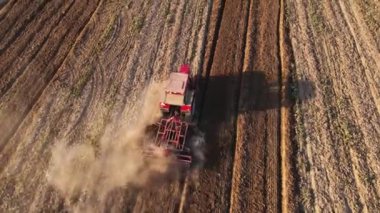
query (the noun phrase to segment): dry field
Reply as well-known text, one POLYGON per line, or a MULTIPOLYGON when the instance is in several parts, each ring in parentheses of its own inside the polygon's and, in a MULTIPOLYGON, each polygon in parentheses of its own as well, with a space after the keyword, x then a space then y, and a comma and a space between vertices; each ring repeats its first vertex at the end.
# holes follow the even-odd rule
POLYGON ((296 185, 294 186, 295 208, 319 212, 378 212, 380 208, 380 78, 380 12, 380 2, 368 0, 362 1, 353 0, 347 1, 290 1, 286 2, 285 8, 287 29, 289 33, 288 41, 292 48, 293 56, 290 66, 290 71, 293 78, 307 80, 313 83, 313 87, 298 86, 298 99, 293 111, 294 126, 293 145, 294 176, 296 185), (314 97, 306 101, 302 100, 314 93, 314 97))
MULTIPOLYGON (((324 1, 204 0, 111 0, 85 1, 43 0, 32 2, 18 0, 0 1, 0 212, 55 212, 59 211, 120 212, 226 212, 331 211, 376 212, 380 210, 380 92, 379 35, 380 3, 374 0, 324 1), (190 63, 194 74, 202 76, 197 102, 199 128, 206 134, 206 160, 203 168, 180 178, 176 176, 153 183, 144 181, 147 176, 141 169, 152 170, 141 166, 132 147, 117 141, 141 124, 141 119, 145 118, 143 101, 148 85, 163 80, 182 63, 190 63), (76 148, 81 157, 68 170, 55 176, 51 172, 51 164, 57 159, 57 144, 76 148), (95 150, 90 160, 86 147, 95 150), (80 164, 93 159, 97 164, 80 164), (126 177, 122 172, 129 171, 126 177)), ((73 149, 65 148, 58 154, 63 160, 72 157, 73 149)), ((66 167, 67 161, 57 161, 66 167)))

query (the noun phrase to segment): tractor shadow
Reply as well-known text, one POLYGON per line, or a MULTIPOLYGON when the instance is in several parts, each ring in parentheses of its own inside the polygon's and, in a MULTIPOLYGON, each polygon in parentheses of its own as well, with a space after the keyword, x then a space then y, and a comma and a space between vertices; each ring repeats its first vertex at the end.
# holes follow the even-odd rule
POLYGON ((244 72, 241 76, 236 75, 228 76, 211 76, 208 78, 203 78, 198 82, 199 92, 196 98, 197 102, 196 106, 199 113, 197 117, 199 127, 205 133, 206 147, 206 161, 203 168, 219 171, 224 167, 225 162, 233 162, 233 158, 235 147, 235 142, 237 115, 245 113, 257 115, 263 112, 278 110, 282 107, 291 107, 297 102, 305 102, 315 97, 315 88, 314 83, 306 80, 287 80, 285 84, 281 85, 274 81, 268 81, 265 72, 261 71, 244 72), (281 97, 283 92, 286 97, 281 97))

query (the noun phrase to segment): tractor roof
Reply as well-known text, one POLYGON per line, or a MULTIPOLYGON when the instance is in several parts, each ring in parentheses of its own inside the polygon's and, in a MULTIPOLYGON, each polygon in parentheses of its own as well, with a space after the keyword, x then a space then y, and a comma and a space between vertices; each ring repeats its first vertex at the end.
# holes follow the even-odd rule
POLYGON ((174 72, 170 74, 169 83, 166 88, 166 92, 184 94, 186 87, 188 78, 188 74, 174 72))

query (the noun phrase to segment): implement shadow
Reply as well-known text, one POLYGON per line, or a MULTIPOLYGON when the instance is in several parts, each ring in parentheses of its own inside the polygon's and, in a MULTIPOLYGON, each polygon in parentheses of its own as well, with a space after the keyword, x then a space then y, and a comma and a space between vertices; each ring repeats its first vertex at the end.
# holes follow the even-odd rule
POLYGON ((267 82, 265 72, 261 71, 250 71, 248 72, 243 72, 241 76, 237 75, 223 76, 210 76, 207 78, 203 78, 198 81, 198 85, 199 91, 196 97, 196 104, 198 115, 196 115, 199 123, 199 128, 205 133, 206 145, 206 161, 204 167, 207 169, 216 170, 225 163, 226 158, 230 158, 232 153, 234 153, 235 145, 236 123, 237 115, 241 113, 256 113, 269 110, 280 110, 281 107, 291 107, 296 101, 301 102, 307 101, 315 96, 313 82, 305 80, 288 81, 282 86, 277 82, 267 82), (282 89, 288 88, 285 92, 285 101, 281 102, 282 89), (301 91, 297 88, 302 88, 302 93, 298 91, 301 91))

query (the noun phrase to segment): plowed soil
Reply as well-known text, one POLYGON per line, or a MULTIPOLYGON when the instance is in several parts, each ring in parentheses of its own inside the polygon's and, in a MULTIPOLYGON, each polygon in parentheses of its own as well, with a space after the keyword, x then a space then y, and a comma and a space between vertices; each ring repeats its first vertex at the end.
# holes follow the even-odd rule
POLYGON ((129 187, 117 188, 108 194, 105 203, 94 204, 91 209, 101 212, 221 212, 335 211, 374 212, 380 210, 380 140, 380 112, 379 15, 380 4, 373 0, 357 1, 296 1, 176 0, 54 1, 43 0, 33 2, 14 0, 0 1, 0 212, 40 212, 75 211, 73 204, 81 201, 81 197, 66 200, 64 195, 48 182, 46 175, 54 146, 61 143, 69 145, 84 144, 97 147, 103 135, 111 135, 122 126, 134 126, 133 122, 139 119, 139 102, 145 88, 154 81, 164 80, 183 63, 190 63, 193 71, 201 76, 197 98, 197 119, 199 128, 206 134, 206 160, 203 167, 181 177, 143 187, 129 187))

